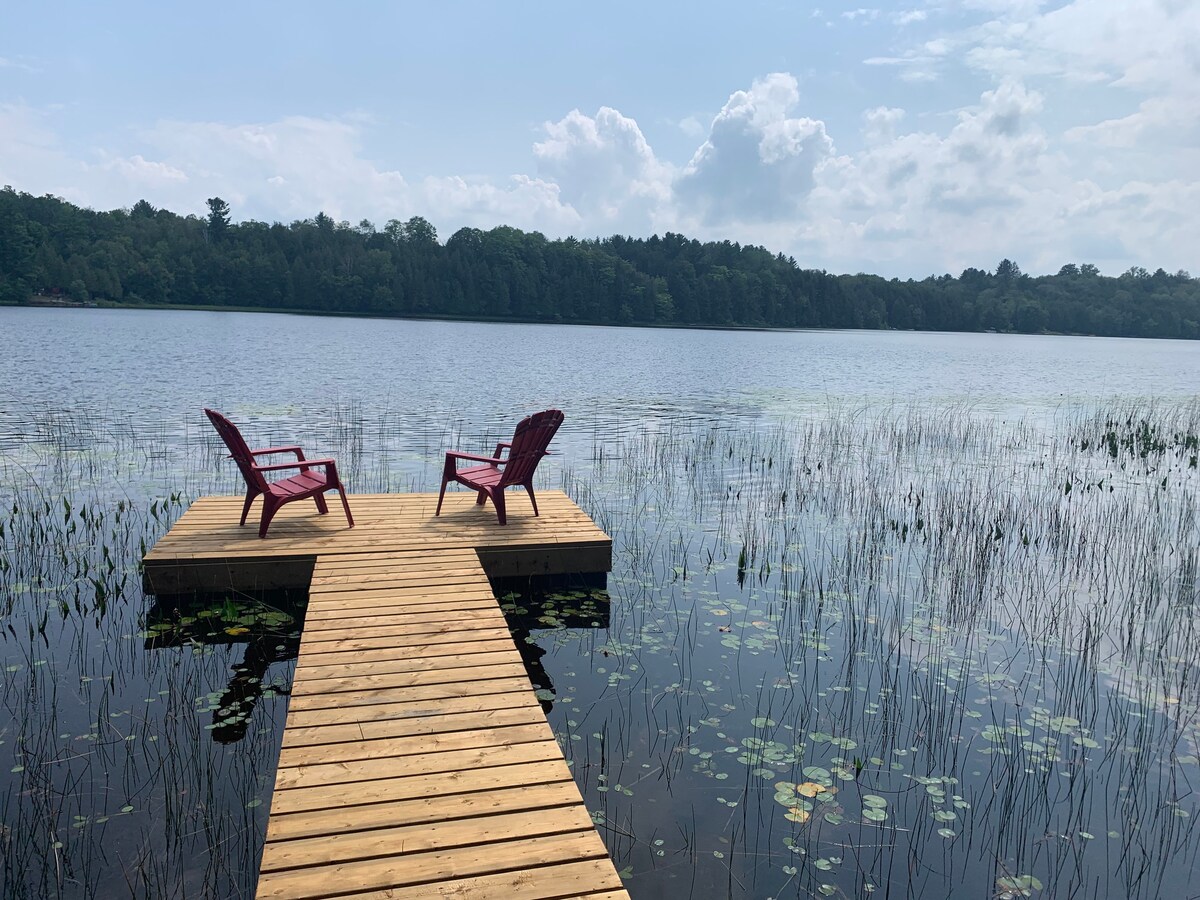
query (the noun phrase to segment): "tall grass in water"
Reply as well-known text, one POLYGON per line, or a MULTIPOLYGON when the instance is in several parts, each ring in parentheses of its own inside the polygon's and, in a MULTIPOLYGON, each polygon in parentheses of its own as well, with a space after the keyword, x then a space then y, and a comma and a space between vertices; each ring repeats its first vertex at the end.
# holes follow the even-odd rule
POLYGON ((804 421, 748 428, 719 424, 634 436, 566 473, 567 490, 583 496, 617 541, 611 636, 589 662, 611 676, 600 689, 546 670, 580 701, 564 733, 590 800, 602 797, 604 821, 637 890, 683 894, 685 881, 727 885, 729 895, 853 895, 877 890, 905 896, 1169 896, 1186 885, 1200 842, 1194 826, 1197 752, 1197 475, 1194 459, 1200 416, 1193 407, 1060 415, 1054 423, 1001 423, 963 409, 836 410, 804 421), (658 787, 629 800, 604 788, 640 758, 658 787))
MULTIPOLYGON (((265 701, 253 727, 259 733, 238 748, 213 743, 212 700, 222 695, 245 645, 194 641, 171 645, 145 630, 151 605, 141 590, 140 558, 186 506, 184 491, 207 478, 202 465, 179 466, 179 459, 202 450, 201 444, 141 438, 90 417, 45 417, 29 442, 0 462, 0 854, 0 895, 7 897, 100 896, 238 896, 252 893, 264 823, 262 797, 271 789, 283 706, 265 701), (172 483, 179 488, 159 494, 160 486, 172 483)), ((269 677, 291 679, 285 665, 269 677)))

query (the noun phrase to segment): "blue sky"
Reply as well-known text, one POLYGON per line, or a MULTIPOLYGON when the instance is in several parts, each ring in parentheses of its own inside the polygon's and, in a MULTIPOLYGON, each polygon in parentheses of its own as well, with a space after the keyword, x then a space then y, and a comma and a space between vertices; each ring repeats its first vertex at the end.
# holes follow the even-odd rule
POLYGON ((1193 0, 973 0, 892 4, 747 2, 737 3, 457 3, 23 4, 2 0, 0 36, 0 183, 101 209, 131 206, 138 198, 183 213, 204 213, 207 197, 223 196, 238 218, 289 222, 321 212, 354 223, 424 215, 446 239, 459 227, 507 224, 557 237, 680 232, 693 237, 761 244, 812 268, 911 277, 989 267, 1009 256, 1030 273, 1054 272, 1066 262, 1091 262, 1113 275, 1133 265, 1200 271, 1200 4, 1193 0))

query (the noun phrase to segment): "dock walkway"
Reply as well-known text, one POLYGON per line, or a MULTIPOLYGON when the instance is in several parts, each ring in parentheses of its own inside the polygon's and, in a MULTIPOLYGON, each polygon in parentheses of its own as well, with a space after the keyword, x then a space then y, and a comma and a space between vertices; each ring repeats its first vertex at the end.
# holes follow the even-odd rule
POLYGON ((342 519, 284 507, 266 540, 237 527, 241 498, 199 499, 146 557, 147 585, 162 592, 239 581, 234 587, 290 586, 299 578, 309 579, 310 596, 284 733, 257 895, 261 898, 375 897, 550 898, 628 898, 542 712, 487 575, 608 570, 612 541, 560 491, 538 494, 542 517, 514 514, 505 528, 497 527, 492 509, 474 507, 473 495, 449 494, 442 518, 432 518, 435 495, 376 495, 350 498, 358 526, 349 530, 342 519))

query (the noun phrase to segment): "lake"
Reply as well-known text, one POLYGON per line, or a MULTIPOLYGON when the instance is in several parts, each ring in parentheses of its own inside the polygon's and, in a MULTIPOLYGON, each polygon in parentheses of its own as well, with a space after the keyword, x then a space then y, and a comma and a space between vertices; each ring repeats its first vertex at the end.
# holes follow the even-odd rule
POLYGON ((0 824, 3 896, 252 896, 304 604, 299 596, 204 596, 167 606, 141 593, 137 561, 195 496, 241 490, 200 408, 222 409, 259 445, 293 440, 335 457, 352 491, 437 490, 443 449, 487 450, 524 414, 553 405, 568 415, 540 483, 566 489, 615 540, 608 590, 504 591, 503 603, 586 802, 633 897, 923 896, 1182 897, 1196 867, 1200 631, 1196 623, 1200 345, 1187 342, 985 334, 660 330, 329 318, 215 312, 0 308, 0 624, 0 824))

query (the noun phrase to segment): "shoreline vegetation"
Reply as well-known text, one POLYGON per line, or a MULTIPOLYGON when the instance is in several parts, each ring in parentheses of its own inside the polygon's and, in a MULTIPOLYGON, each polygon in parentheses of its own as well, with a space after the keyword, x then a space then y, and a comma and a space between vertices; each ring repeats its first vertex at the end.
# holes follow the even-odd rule
POLYGON ((465 321, 749 329, 857 329, 1072 334, 1120 337, 1200 338, 1200 280, 1181 270, 1175 273, 1134 267, 1117 277, 1102 276, 1094 265, 1067 263, 1054 275, 1030 276, 1006 258, 991 271, 977 269, 908 281, 860 273, 840 275, 802 266, 794 258, 730 241, 702 243, 673 233, 648 238, 558 239, 506 226, 491 229, 463 228, 441 243, 434 226, 420 216, 384 224, 336 222, 324 213, 292 223, 232 222, 229 204, 211 197, 208 217, 181 216, 140 200, 130 208, 97 213, 51 196, 38 197, 6 187, 0 191, 0 305, 82 306, 254 311, 465 321))

